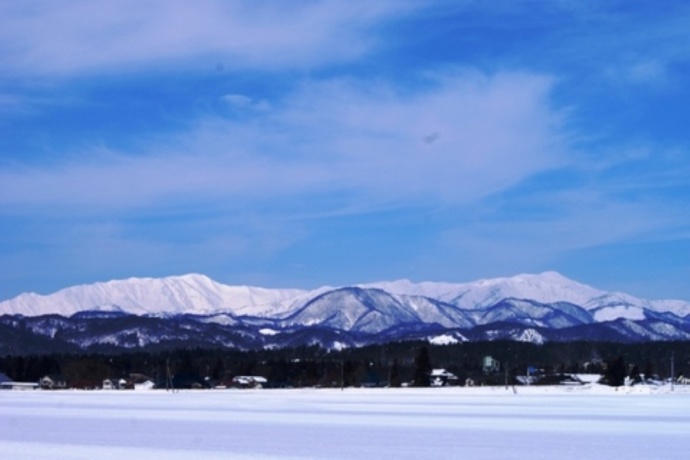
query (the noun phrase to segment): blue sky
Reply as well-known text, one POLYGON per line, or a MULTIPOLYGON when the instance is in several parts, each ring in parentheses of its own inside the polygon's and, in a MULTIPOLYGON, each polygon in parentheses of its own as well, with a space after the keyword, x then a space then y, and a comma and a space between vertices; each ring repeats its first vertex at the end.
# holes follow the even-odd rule
POLYGON ((0 1, 0 300, 28 291, 46 294, 67 286, 119 278, 204 273, 223 283, 302 288, 396 279, 455 281, 555 270, 593 286, 649 298, 690 298, 690 47, 690 4, 677 1, 292 1, 0 1))

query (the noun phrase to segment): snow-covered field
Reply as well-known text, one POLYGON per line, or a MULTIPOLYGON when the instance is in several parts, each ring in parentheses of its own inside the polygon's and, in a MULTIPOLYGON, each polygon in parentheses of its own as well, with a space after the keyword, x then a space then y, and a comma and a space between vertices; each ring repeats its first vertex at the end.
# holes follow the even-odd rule
POLYGON ((100 460, 147 459, 259 459, 280 458, 303 459, 518 459, 685 459, 690 457, 690 388, 642 387, 614 389, 595 385, 580 388, 546 387, 488 388, 297 390, 228 390, 172 392, 94 391, 0 392, 0 459, 100 460))

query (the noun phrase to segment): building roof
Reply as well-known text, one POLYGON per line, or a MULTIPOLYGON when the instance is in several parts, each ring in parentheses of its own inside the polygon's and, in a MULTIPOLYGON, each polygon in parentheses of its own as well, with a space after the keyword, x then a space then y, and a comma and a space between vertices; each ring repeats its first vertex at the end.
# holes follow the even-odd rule
POLYGON ((261 376, 237 376, 233 378, 233 382, 238 383, 243 385, 247 385, 264 384, 268 382, 266 378, 261 376))
POLYGON ((455 375, 445 369, 433 369, 431 372, 431 377, 442 377, 453 378, 457 378, 455 375))

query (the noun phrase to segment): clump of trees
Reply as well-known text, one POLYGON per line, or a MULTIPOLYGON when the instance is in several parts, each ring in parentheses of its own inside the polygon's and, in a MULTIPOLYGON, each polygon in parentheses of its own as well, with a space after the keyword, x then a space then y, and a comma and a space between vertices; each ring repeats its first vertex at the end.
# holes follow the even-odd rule
POLYGON ((603 382, 615 387, 623 386, 627 375, 625 362, 623 356, 620 355, 614 359, 607 362, 603 374, 603 382))

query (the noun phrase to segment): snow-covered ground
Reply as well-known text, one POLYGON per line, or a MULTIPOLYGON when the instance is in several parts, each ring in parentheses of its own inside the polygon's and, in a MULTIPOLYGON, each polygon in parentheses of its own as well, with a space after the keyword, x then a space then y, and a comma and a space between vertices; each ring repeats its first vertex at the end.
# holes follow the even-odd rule
POLYGON ((96 391, 92 392, 70 391, 0 391, 0 459, 100 460, 148 459, 311 459, 531 459, 686 459, 690 453, 690 387, 639 387, 615 389, 590 384, 585 387, 554 387, 478 388, 302 390, 229 390, 169 392, 96 391))

